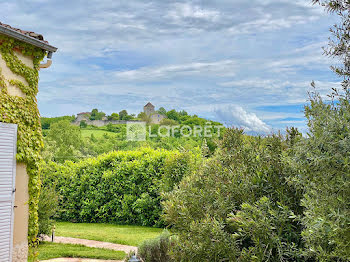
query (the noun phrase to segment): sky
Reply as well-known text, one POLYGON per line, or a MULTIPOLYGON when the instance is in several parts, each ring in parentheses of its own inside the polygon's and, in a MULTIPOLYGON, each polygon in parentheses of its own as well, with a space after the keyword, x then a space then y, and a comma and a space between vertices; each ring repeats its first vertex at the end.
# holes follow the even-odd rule
POLYGON ((71 115, 97 108, 108 114, 126 109, 131 113, 139 113, 147 102, 151 102, 158 108, 184 110, 202 117, 245 129, 247 133, 268 134, 293 126, 305 133, 307 129, 303 109, 308 100, 308 93, 311 89, 310 83, 314 79, 318 91, 324 96, 334 87, 339 87, 339 80, 329 68, 333 61, 323 55, 322 47, 327 45, 330 26, 336 22, 336 17, 326 13, 321 7, 312 5, 310 0, 225 0, 181 1, 159 0, 147 1, 125 0, 73 0, 65 1, 35 0, 25 1, 3 0, 0 4, 0 22, 19 28, 43 34, 45 39, 59 49, 53 56, 53 66, 40 71, 38 102, 41 116, 54 116, 71 115))

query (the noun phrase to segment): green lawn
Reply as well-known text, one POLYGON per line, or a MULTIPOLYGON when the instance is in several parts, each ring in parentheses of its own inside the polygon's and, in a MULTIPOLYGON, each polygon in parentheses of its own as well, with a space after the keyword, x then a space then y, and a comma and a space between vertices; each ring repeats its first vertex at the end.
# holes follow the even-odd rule
POLYGON ((61 222, 57 222, 56 227, 56 236, 61 236, 78 238, 101 241, 114 243, 127 245, 136 246, 140 245, 144 240, 155 238, 160 235, 163 229, 147 227, 138 226, 122 225, 102 224, 94 223, 77 223, 61 222))
POLYGON ((110 132, 106 130, 99 130, 95 129, 97 130, 85 129, 81 129, 81 134, 83 138, 90 137, 92 133, 93 135, 94 133, 95 138, 97 138, 101 137, 105 134, 108 134, 110 136, 116 136, 117 134, 113 132, 110 132))
POLYGON ((82 245, 64 244, 45 242, 41 242, 38 248, 39 255, 38 258, 40 260, 45 260, 55 258, 65 257, 82 258, 107 259, 113 260, 121 260, 126 257, 126 253, 121 251, 117 251, 105 249, 97 248, 86 247, 82 245))

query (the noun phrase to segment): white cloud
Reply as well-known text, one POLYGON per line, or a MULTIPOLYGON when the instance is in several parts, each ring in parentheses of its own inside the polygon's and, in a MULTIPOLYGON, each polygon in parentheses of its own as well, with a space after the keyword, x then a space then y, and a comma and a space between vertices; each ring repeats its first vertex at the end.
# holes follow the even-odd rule
POLYGON ((244 130, 248 132, 259 133, 269 133, 271 130, 269 126, 260 119, 259 119, 255 113, 250 113, 246 111, 240 106, 235 105, 231 105, 224 108, 217 109, 215 112, 219 120, 229 126, 233 126, 237 127, 244 128, 244 130))
POLYGON ((199 75, 206 76, 210 75, 219 76, 235 76, 235 70, 237 66, 235 61, 229 60, 222 60, 224 61, 206 62, 197 62, 185 64, 173 65, 168 65, 156 67, 146 67, 135 70, 131 70, 119 72, 115 72, 114 76, 120 80, 132 80, 145 81, 156 80, 162 78, 170 78, 178 76, 194 76, 199 75))
POLYGON ((212 22, 219 20, 220 16, 220 12, 215 10, 213 10, 205 9, 197 5, 194 5, 190 3, 175 3, 174 5, 173 3, 173 8, 168 13, 168 17, 172 19, 174 20, 172 21, 179 23, 183 22, 183 19, 195 19, 208 20, 212 22))

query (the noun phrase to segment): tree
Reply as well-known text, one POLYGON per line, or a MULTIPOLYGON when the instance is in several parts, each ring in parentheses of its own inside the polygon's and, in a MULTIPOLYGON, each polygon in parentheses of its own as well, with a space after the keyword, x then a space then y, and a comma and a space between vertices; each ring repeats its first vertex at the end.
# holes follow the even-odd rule
POLYGON ((200 168, 191 174, 183 178, 179 185, 165 195, 166 199, 163 203, 165 220, 172 229, 172 233, 176 234, 178 240, 171 248, 176 261, 309 261, 303 257, 303 243, 301 237, 301 229, 299 217, 301 210, 299 203, 300 197, 295 190, 294 186, 289 181, 289 163, 281 160, 288 145, 283 137, 278 135, 263 138, 244 135, 242 130, 236 129, 227 129, 215 156, 202 161, 200 168))
POLYGON ((122 120, 127 120, 124 118, 127 118, 128 114, 127 110, 123 110, 119 112, 119 119, 122 120))
POLYGON ((335 24, 330 30, 333 36, 333 39, 330 39, 328 48, 325 49, 325 53, 329 56, 336 58, 340 61, 341 65, 333 66, 331 68, 336 74, 343 78, 342 86, 344 90, 348 93, 349 86, 350 70, 350 19, 349 15, 350 7, 350 2, 347 0, 313 0, 313 4, 319 4, 325 7, 326 10, 339 16, 340 20, 339 24, 335 24))
POLYGON ((183 110, 179 112, 179 115, 182 116, 186 116, 189 114, 184 110, 183 110))
POLYGON ((67 120, 71 122, 75 120, 75 116, 73 114, 72 116, 68 116, 54 117, 49 118, 45 117, 41 117, 41 122, 42 128, 43 130, 48 129, 50 129, 50 125, 54 123, 58 122, 62 120, 67 120))
POLYGON ((55 144, 54 160, 57 162, 63 162, 66 160, 77 160, 77 156, 79 156, 79 148, 82 143, 81 135, 79 127, 71 124, 68 120, 65 120, 52 124, 47 136, 47 139, 55 144))
POLYGON ((119 115, 116 113, 112 113, 109 117, 108 115, 108 120, 114 120, 112 121, 116 120, 119 120, 119 115))
POLYGON ((103 118, 106 114, 103 112, 99 112, 98 109, 93 109, 91 113, 90 120, 102 120, 103 118))
POLYGON ((167 114, 166 114, 169 119, 173 119, 173 120, 177 121, 179 120, 179 116, 178 112, 175 112, 177 111, 173 109, 173 110, 168 111, 167 114))
POLYGON ((142 112, 138 114, 137 118, 138 118, 143 121, 148 123, 148 125, 151 121, 150 116, 149 116, 144 112, 142 112))
POLYGON ((350 114, 350 97, 349 88, 350 66, 350 19, 349 15, 350 5, 349 0, 313 0, 313 3, 322 5, 330 12, 337 14, 341 22, 330 29, 333 36, 329 42, 329 46, 325 50, 326 55, 336 58, 340 61, 340 65, 330 67, 336 74, 342 78, 342 92, 336 89, 329 95, 332 99, 331 103, 324 102, 316 90, 310 94, 310 105, 305 107, 305 114, 308 121, 308 138, 301 142, 294 158, 295 174, 295 181, 304 195, 302 202, 305 209, 303 221, 304 229, 302 233, 307 246, 307 252, 316 257, 317 261, 348 261, 350 254, 350 212, 349 208, 350 198, 350 179, 349 164, 350 160, 349 151, 350 128, 349 124, 350 114))
POLYGON ((160 107, 158 110, 158 113, 164 115, 166 115, 167 112, 165 108, 164 107, 160 107))

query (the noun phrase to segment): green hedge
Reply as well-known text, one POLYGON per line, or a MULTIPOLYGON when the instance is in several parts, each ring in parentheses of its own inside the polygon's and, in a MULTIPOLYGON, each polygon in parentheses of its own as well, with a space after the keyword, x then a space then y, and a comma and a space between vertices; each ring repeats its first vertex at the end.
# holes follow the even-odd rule
POLYGON ((52 162, 46 164, 43 168, 43 185, 56 185, 57 192, 60 197, 59 206, 59 219, 76 222, 98 222, 158 226, 163 225, 160 216, 162 209, 160 204, 162 191, 169 191, 186 175, 192 173, 199 159, 199 154, 190 152, 169 151, 161 150, 144 149, 137 151, 121 151, 108 153, 95 158, 87 159, 77 163, 68 161, 63 164, 59 164, 52 162))

